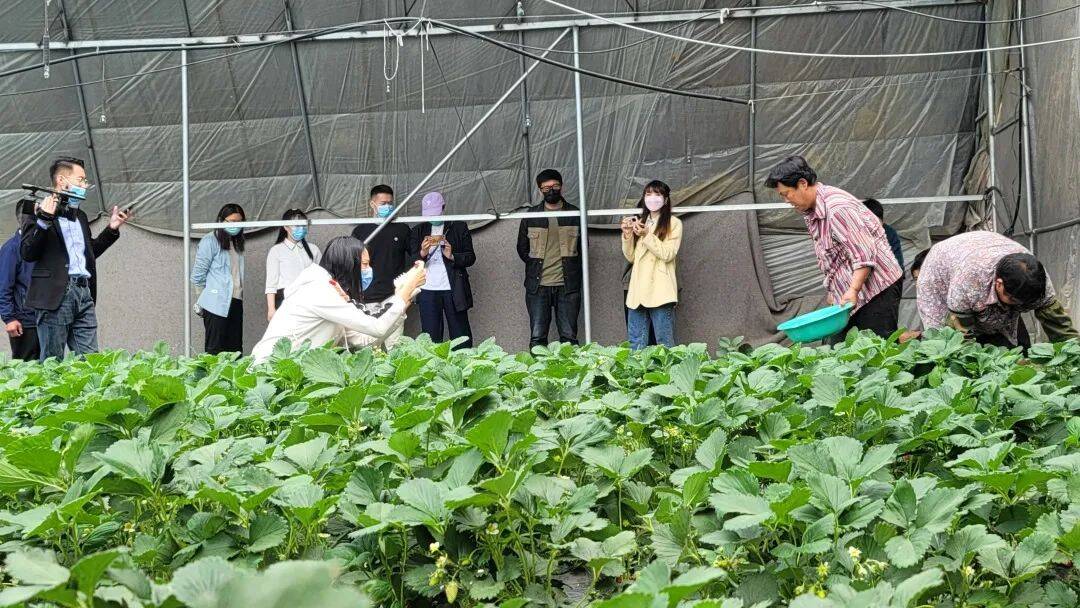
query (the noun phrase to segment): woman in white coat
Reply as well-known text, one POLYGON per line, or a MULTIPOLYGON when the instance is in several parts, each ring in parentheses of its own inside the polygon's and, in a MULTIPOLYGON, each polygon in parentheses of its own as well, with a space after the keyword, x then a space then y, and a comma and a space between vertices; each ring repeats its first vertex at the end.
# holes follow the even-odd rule
POLYGON ((350 236, 334 238, 327 246, 320 263, 307 267, 286 290, 284 301, 271 320, 264 335, 253 350, 252 355, 257 363, 267 360, 273 352, 276 344, 283 339, 290 341, 293 349, 307 342, 316 347, 328 344, 349 347, 382 345, 388 337, 398 332, 404 322, 406 310, 427 277, 421 262, 399 279, 396 292, 377 315, 369 314, 356 305, 362 301, 362 263, 363 243, 350 236))

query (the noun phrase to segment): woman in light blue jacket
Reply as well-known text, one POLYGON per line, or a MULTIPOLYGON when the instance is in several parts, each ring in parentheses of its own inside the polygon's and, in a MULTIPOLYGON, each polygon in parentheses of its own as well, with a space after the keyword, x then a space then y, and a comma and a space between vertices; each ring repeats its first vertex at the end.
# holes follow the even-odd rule
MULTIPOLYGON (((242 288, 244 272, 244 236, 242 228, 230 228, 216 230, 200 239, 192 273, 192 283, 203 290, 197 302, 203 318, 205 331, 205 353, 243 352, 243 319, 242 288)), ((217 222, 245 222, 246 216, 242 208, 235 204, 225 204, 218 213, 217 222)))

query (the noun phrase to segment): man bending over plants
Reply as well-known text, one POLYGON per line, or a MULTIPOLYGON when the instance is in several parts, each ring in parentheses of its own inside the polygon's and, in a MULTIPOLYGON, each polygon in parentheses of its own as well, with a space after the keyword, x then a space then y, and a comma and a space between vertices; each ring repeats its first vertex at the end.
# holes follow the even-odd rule
POLYGON ((1024 247, 1003 235, 986 231, 974 231, 952 237, 933 246, 923 262, 917 282, 917 301, 924 328, 953 327, 980 343, 1006 347, 1030 347, 1030 337, 1020 315, 1025 312, 1033 311, 1051 342, 1079 337, 1068 312, 1060 302, 1041 262, 1024 247))

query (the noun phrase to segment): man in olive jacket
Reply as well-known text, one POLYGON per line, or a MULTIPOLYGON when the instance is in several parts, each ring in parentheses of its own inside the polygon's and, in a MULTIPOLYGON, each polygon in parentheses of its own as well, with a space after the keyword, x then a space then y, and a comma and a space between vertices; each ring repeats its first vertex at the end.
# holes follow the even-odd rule
MULTIPOLYGON (((581 304, 582 273, 579 218, 573 217, 532 218, 521 221, 517 245, 518 255, 525 264, 526 304, 530 319, 530 348, 547 343, 553 310, 560 342, 578 345, 578 320, 581 304)), ((558 171, 547 169, 537 174, 536 181, 544 202, 530 208, 530 212, 578 211, 576 207, 568 203, 562 196, 562 176, 558 171)))

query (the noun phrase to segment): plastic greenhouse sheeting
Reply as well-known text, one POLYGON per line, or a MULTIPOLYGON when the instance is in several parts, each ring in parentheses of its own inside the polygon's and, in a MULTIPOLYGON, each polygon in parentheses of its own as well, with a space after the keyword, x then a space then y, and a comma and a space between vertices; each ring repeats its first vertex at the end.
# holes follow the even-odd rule
MULTIPOLYGON (((509 211, 536 200, 527 166, 561 170, 571 202, 584 184, 591 208, 633 205, 645 182, 659 178, 671 184, 679 204, 721 204, 749 192, 758 203, 778 200, 760 184, 770 167, 789 154, 805 154, 825 182, 869 198, 935 196, 961 193, 975 153, 984 65, 982 53, 930 58, 867 60, 758 55, 753 77, 749 54, 658 38, 615 26, 581 28, 581 67, 665 87, 754 99, 753 106, 680 97, 582 77, 585 177, 577 176, 572 73, 542 64, 528 78, 529 145, 522 138, 522 108, 516 92, 426 187, 443 191, 454 213, 509 211)), ((308 41, 296 43, 301 78, 298 84, 291 45, 189 51, 192 221, 210 221, 225 202, 241 203, 252 219, 277 219, 287 207, 316 208, 316 179, 323 209, 342 217, 365 215, 368 188, 386 181, 402 194, 412 188, 521 73, 521 60, 513 53, 463 35, 421 38, 308 41), (300 100, 310 114, 312 162, 300 100)), ((86 207, 135 203, 138 227, 174 236, 181 232, 180 72, 178 52, 151 51, 78 60, 83 82, 146 73, 84 88, 99 185, 86 207)), ((983 29, 890 10, 758 18, 755 42, 750 18, 698 22, 672 30, 696 38, 743 46, 837 53, 894 53, 977 48, 983 44, 983 29)), ((26 92, 73 83, 72 63, 55 66, 48 81, 36 70, 0 81, 0 202, 14 204, 20 182, 44 182, 48 160, 59 154, 90 157, 75 88, 39 93, 26 92)), ((250 34, 285 31, 284 4, 279 0, 186 0, 95 0, 65 1, 73 40, 250 34)), ((343 3, 290 0, 293 29, 310 30, 360 20, 422 15, 467 24, 514 22, 516 1, 478 2, 461 0, 343 3)), ((760 212, 760 235, 751 235, 777 302, 817 296, 820 282, 799 217, 789 212, 760 212)), ((911 255, 929 244, 929 232, 952 233, 965 221, 964 205, 888 207, 886 220, 900 230, 911 255)), ((43 14, 41 0, 9 0, 0 7, 0 42, 35 42, 41 38, 43 14)), ((1075 69, 1057 74, 1048 99, 1076 99, 1076 47, 1045 47, 1029 58, 1047 70, 1075 69)), ((748 6, 750 2, 656 0, 633 3, 643 12, 748 6)), ((920 8, 947 18, 981 19, 981 4, 920 8)), ((1075 25, 1045 19, 1032 24, 1031 39, 1067 35, 1075 25)), ((1055 111, 1075 120, 1075 109, 1042 98, 1045 135, 1052 135, 1055 111)), ((573 5, 592 12, 627 11, 624 0, 584 0, 573 5)), ((40 62, 41 53, 0 53, 2 70, 40 62)), ((557 30, 525 32, 523 43, 538 53, 559 35, 557 30)), ((1068 257, 1075 229, 1046 237, 1047 249, 1068 257)), ((529 18, 562 12, 540 0, 522 3, 529 18)), ((1066 160, 1044 162, 1036 170, 1051 184, 1051 172, 1080 157, 1074 153, 1066 160)), ((50 12, 52 39, 65 39, 54 1, 50 12)), ((551 58, 572 63, 568 36, 551 58)), ((1049 185, 1038 203, 1068 196, 1049 185)), ((519 43, 517 32, 488 34, 506 43, 519 43)), ((1039 157, 1056 158, 1060 149, 1038 144, 1039 157)), ((1052 145, 1076 147, 1073 134, 1052 145)), ((1068 212, 1045 211, 1047 222, 1068 212)), ((0 214, 10 228, 12 212, 0 214)), ((406 212, 419 213, 418 199, 406 212)))

